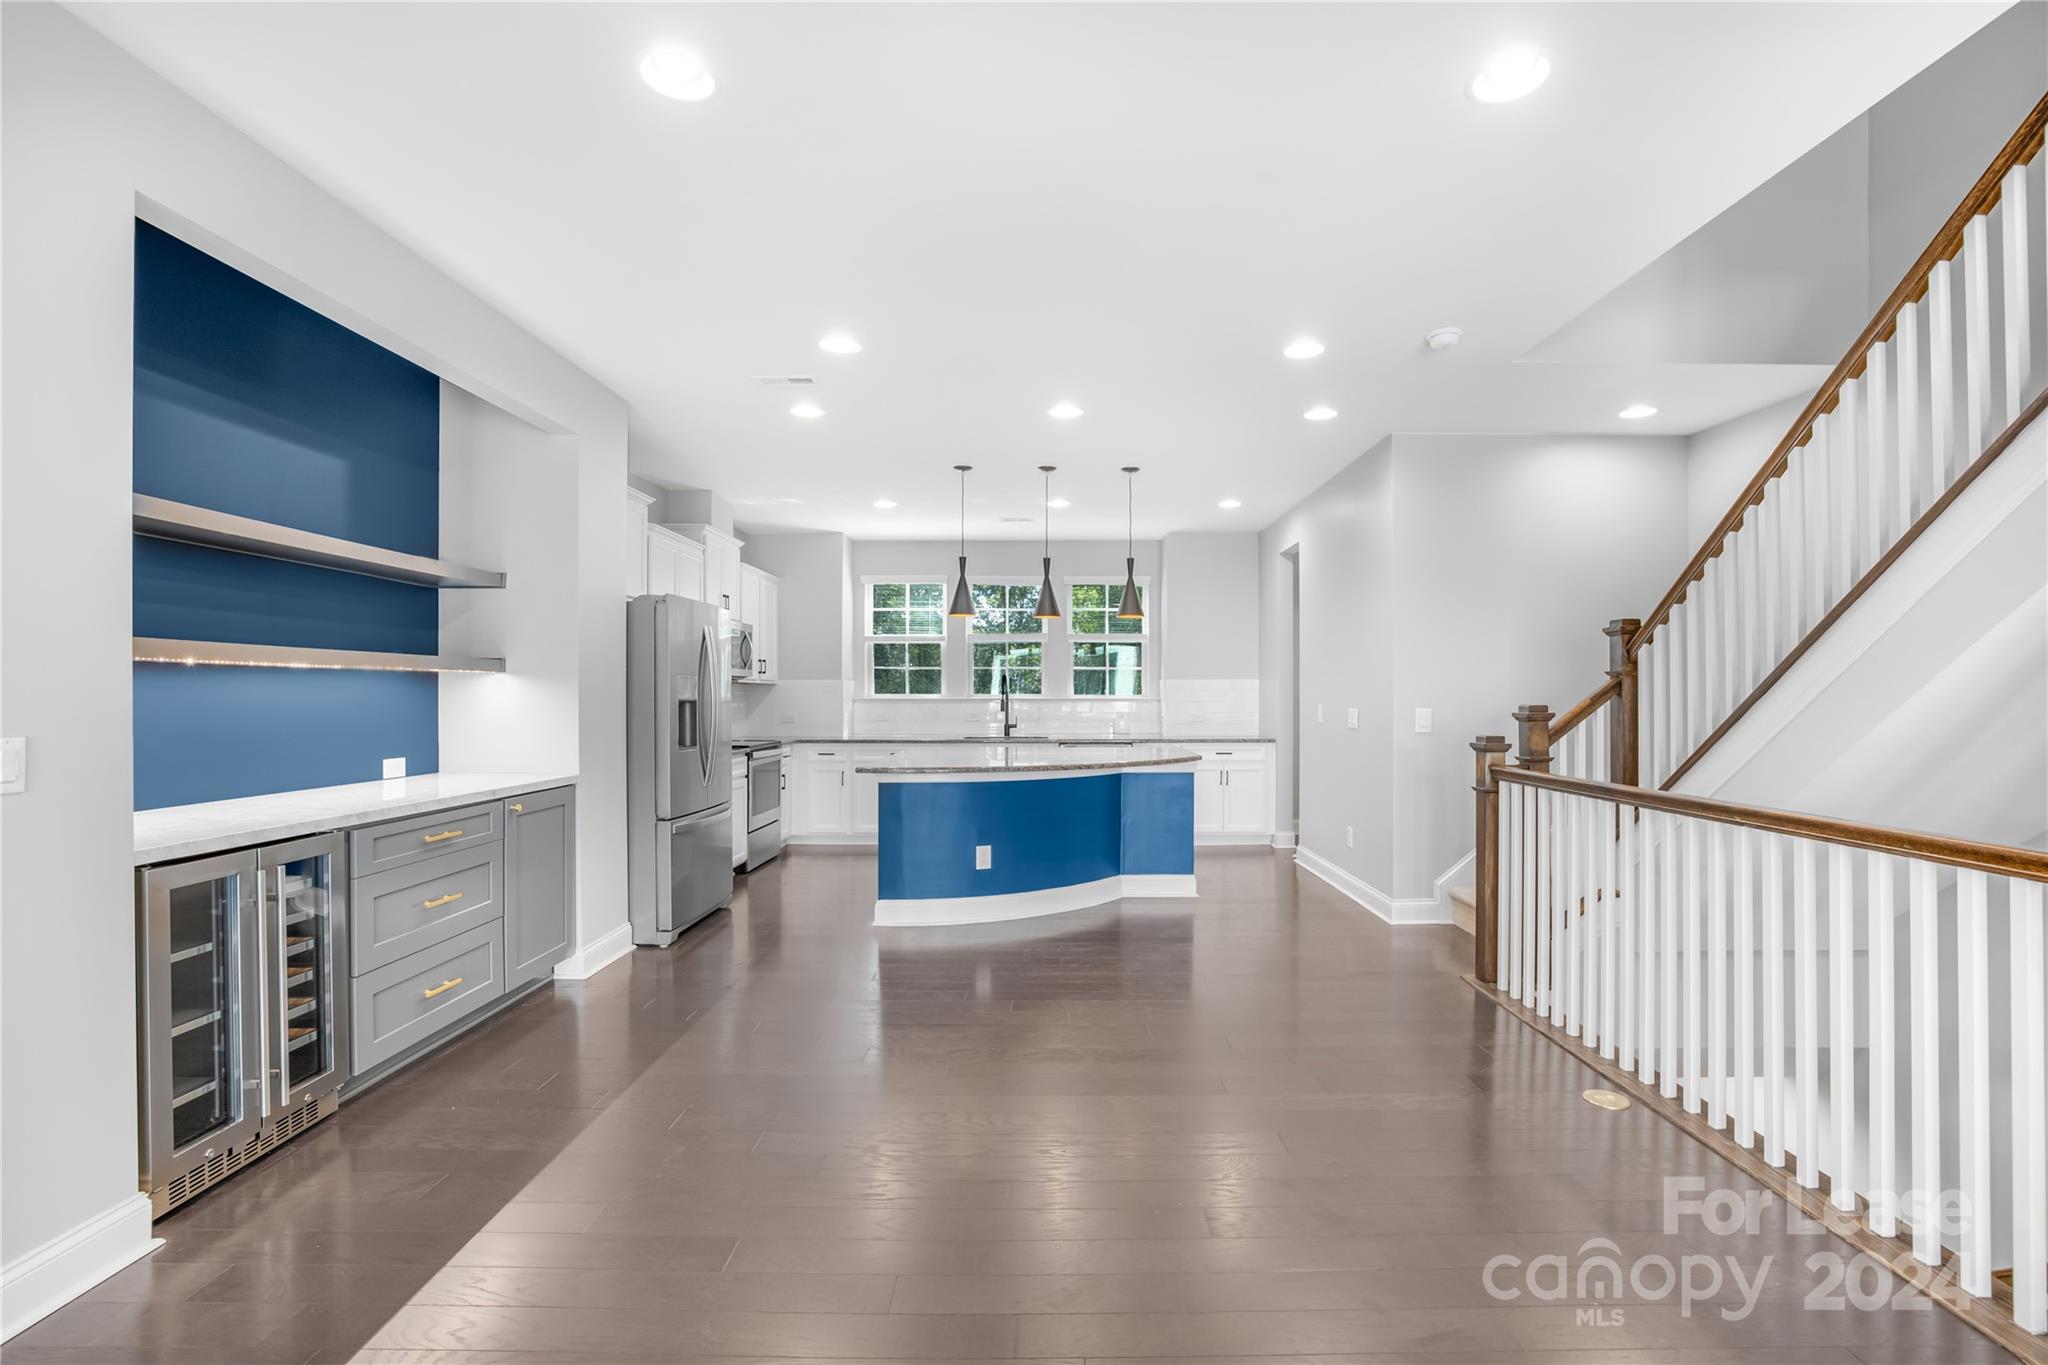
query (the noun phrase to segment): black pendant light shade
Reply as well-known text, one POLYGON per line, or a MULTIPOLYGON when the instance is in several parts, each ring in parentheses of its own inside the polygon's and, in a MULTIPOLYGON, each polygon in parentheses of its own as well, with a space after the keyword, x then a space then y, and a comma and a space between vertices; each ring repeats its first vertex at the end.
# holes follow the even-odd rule
POLYGON ((1043 620, 1058 619, 1062 614, 1053 590, 1050 574, 1049 533, 1050 504, 1049 485, 1050 474, 1055 471, 1055 466, 1039 466, 1045 478, 1045 523, 1044 556, 1042 560, 1043 575, 1040 593, 1034 609, 1034 617, 1043 620))
POLYGON ((1127 466, 1121 470, 1126 473, 1129 498, 1127 502, 1127 576, 1116 615, 1119 620, 1143 620, 1143 612, 1138 586, 1135 581, 1134 562, 1134 477, 1139 467, 1127 466))
POLYGON ((968 618, 974 615, 967 575, 966 558, 964 549, 965 507, 965 475, 972 467, 963 464, 954 466, 960 477, 960 501, 961 505, 960 534, 960 551, 958 561, 958 574, 948 610, 948 616, 954 618, 968 618))

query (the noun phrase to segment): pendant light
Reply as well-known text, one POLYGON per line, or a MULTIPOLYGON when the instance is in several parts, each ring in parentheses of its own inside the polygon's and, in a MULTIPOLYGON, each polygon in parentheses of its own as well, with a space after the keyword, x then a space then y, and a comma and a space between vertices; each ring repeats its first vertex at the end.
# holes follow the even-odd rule
POLYGON ((1049 485, 1051 474, 1057 467, 1047 465, 1038 467, 1045 478, 1044 540, 1042 565, 1043 573, 1040 593, 1033 613, 1036 618, 1043 620, 1058 619, 1062 613, 1054 593, 1050 576, 1049 527, 1051 505, 1049 485))
POLYGON ((1140 468, 1135 466, 1126 466, 1121 469, 1127 476, 1127 576, 1116 615, 1119 620, 1143 620, 1143 613, 1138 586, 1135 581, 1134 566, 1134 477, 1140 468))
POLYGON ((958 568, 958 576, 947 615, 952 618, 968 618, 974 615, 967 576, 967 563, 964 546, 965 526, 965 475, 973 467, 963 464, 954 466, 959 475, 960 489, 960 534, 958 568))

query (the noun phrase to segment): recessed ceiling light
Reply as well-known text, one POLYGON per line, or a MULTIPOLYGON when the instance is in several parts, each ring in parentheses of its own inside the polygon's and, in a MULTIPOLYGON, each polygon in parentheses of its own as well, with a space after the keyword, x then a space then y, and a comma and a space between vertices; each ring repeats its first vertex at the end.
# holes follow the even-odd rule
POLYGON ((1302 337, 1290 342, 1283 350, 1283 355, 1287 358, 1295 360, 1307 360, 1321 355, 1326 350, 1322 343, 1312 338, 1302 337))
POLYGON ((858 339, 848 333, 837 331, 826 334, 819 342, 820 349, 828 353, 838 355, 849 355, 861 353, 862 347, 858 339))
POLYGON ((1071 502, 1063 498, 1056 498, 1050 500, 1048 505, 1055 509, 1064 509, 1071 506, 1071 502))
POLYGON ((800 401, 792 406, 789 411, 792 415, 802 419, 814 419, 824 415, 824 410, 818 404, 808 401, 800 401))
POLYGON ((1060 401, 1048 409, 1048 415, 1057 420, 1072 420, 1082 415, 1082 410, 1075 404, 1069 401, 1060 401))
POLYGON ((640 62, 639 72, 643 80, 655 91, 671 99, 688 102, 696 102, 708 98, 715 89, 714 79, 701 59, 694 53, 682 49, 663 47, 648 52, 640 62))
POLYGON ((1457 346, 1462 338, 1462 328, 1446 326, 1433 329, 1425 335, 1425 343, 1431 351, 1448 349, 1457 346))
POLYGON ((1617 415, 1624 420, 1641 420, 1656 415, 1658 411, 1656 407, 1648 404, 1638 403, 1629 406, 1621 410, 1617 415))
POLYGON ((1547 52, 1535 47, 1517 47, 1494 55, 1468 85, 1468 92, 1475 101, 1492 104, 1511 102, 1531 94, 1546 81, 1551 72, 1551 59, 1547 52))
POLYGON ((1218 504, 1219 508, 1226 510, 1234 510, 1239 508, 1243 505, 1240 500, 1233 497, 1221 499, 1218 504))
POLYGON ((888 510, 896 508, 898 505, 895 501, 885 498, 874 500, 873 507, 879 510, 888 510))
POLYGON ((1307 410, 1303 415, 1307 420, 1320 422, 1329 420, 1338 415, 1336 410, 1326 405, 1317 405, 1307 410))

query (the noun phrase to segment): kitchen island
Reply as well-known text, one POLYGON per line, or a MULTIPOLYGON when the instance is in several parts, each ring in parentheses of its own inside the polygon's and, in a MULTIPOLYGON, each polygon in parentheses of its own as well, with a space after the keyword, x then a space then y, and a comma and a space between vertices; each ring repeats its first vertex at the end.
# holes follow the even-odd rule
POLYGON ((1138 744, 1111 752, 1079 750, 1053 756, 1000 743, 932 762, 916 754, 855 769, 878 779, 877 895, 874 922, 877 926, 960 925, 1018 919, 1082 909, 1127 897, 1194 897, 1194 868, 1194 775, 1198 754, 1174 744, 1138 744))

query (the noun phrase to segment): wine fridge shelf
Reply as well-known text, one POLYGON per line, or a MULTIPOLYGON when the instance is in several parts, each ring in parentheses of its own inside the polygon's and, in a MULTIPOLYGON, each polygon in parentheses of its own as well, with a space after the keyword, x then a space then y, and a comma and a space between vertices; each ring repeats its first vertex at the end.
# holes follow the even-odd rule
POLYGON ((214 943, 209 940, 170 953, 168 957, 169 962, 174 964, 194 959, 214 951, 214 943))
POLYGON ((175 1109, 214 1092, 218 1087, 218 1079, 211 1075, 177 1077, 173 1082, 171 1107, 175 1109))
POLYGON ((224 1017, 224 1011, 209 1006, 173 1010, 170 1034, 175 1038, 217 1022, 224 1017))

